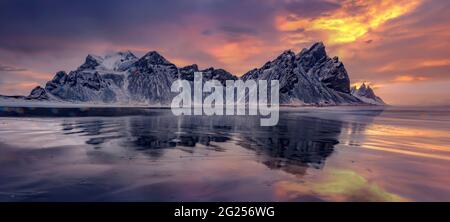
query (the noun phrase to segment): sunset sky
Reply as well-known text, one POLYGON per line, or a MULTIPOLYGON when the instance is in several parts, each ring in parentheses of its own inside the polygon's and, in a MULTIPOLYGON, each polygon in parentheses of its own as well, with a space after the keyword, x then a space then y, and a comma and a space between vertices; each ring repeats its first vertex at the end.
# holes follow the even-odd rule
POLYGON ((259 67, 285 50, 291 49, 297 52, 317 41, 324 41, 330 56, 339 56, 345 65, 353 83, 367 82, 373 85, 377 92, 388 104, 409 105, 420 104, 431 105, 450 104, 450 1, 442 0, 295 0, 157 0, 151 1, 127 0, 89 1, 85 0, 71 1, 49 0, 0 0, 0 94, 27 94, 35 85, 43 85, 59 70, 69 71, 77 68, 89 53, 101 55, 115 51, 130 50, 138 56, 155 49, 172 62, 179 66, 195 63, 204 68, 211 66, 225 69, 238 76, 255 67, 259 67))

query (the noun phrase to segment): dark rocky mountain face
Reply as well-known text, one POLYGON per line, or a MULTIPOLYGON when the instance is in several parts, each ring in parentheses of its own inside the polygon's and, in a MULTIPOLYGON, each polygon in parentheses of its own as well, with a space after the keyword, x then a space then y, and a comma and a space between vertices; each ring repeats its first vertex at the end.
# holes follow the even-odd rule
MULTIPOLYGON (((203 81, 217 80, 223 84, 228 80, 237 80, 237 77, 222 69, 209 68, 201 70, 196 64, 179 68, 153 50, 142 57, 138 58, 130 52, 120 52, 103 57, 91 55, 87 56, 85 61, 78 69, 67 74, 62 71, 57 73, 51 81, 47 82, 45 88, 35 88, 28 97, 32 99, 80 102, 95 102, 132 104, 136 102, 148 104, 169 104, 174 95, 170 90, 172 82, 178 79, 193 81, 195 72, 203 71, 203 81)), ((281 104, 306 105, 333 105, 368 104, 362 99, 375 95, 367 95, 363 97, 359 94, 367 94, 362 92, 350 91, 350 79, 344 66, 337 57, 331 58, 326 54, 325 46, 321 43, 317 43, 307 49, 303 49, 298 55, 289 50, 284 52, 275 59, 266 63, 262 67, 251 70, 242 76, 241 80, 280 80, 280 100, 281 104)))
POLYGON ((32 90, 30 94, 27 98, 28 99, 46 100, 50 99, 49 98, 48 94, 47 94, 46 90, 39 86, 37 86, 32 90))
POLYGON ((337 57, 332 58, 328 57, 326 52, 323 43, 315 43, 310 49, 304 50, 298 55, 298 63, 302 68, 305 72, 309 72, 318 77, 320 81, 326 85, 327 87, 343 93, 350 93, 350 80, 348 75, 344 66, 337 57))
POLYGON ((179 75, 180 79, 182 79, 190 81, 194 81, 194 73, 197 72, 202 72, 203 79, 204 81, 217 80, 223 84, 221 85, 225 85, 225 81, 228 80, 237 80, 238 78, 230 73, 222 69, 216 69, 212 67, 203 70, 199 70, 198 66, 195 64, 187 66, 186 66, 179 69, 179 75))
POLYGON ((302 50, 298 55, 291 51, 286 51, 274 60, 267 63, 259 69, 255 69, 245 74, 242 78, 245 80, 251 79, 256 80, 279 80, 280 84, 280 102, 285 104, 330 105, 353 104, 359 104, 363 102, 348 93, 350 93, 350 80, 343 64, 336 58, 329 58, 326 53, 323 43, 316 43, 311 48, 302 50))
POLYGON ((149 52, 131 66, 129 70, 127 90, 132 100, 140 102, 150 101, 154 103, 168 104, 173 96, 170 90, 172 82, 178 77, 178 68, 156 52, 149 52))
POLYGON ((45 89, 46 92, 52 96, 48 98, 53 98, 65 101, 82 102, 91 102, 98 101, 107 103, 116 101, 115 93, 110 87, 111 83, 104 78, 97 72, 87 72, 80 70, 76 70, 78 71, 73 71, 68 74, 62 71, 57 73, 53 79, 46 84, 45 89))

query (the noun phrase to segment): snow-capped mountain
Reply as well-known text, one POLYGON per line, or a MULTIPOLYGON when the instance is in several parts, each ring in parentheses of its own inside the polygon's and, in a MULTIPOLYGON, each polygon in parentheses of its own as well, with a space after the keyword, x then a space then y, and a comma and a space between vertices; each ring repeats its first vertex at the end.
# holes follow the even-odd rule
POLYGON ((120 52, 109 54, 104 57, 89 54, 86 58, 85 63, 80 66, 77 70, 92 70, 109 72, 112 71, 123 71, 129 68, 129 66, 135 62, 138 58, 134 54, 129 51, 120 52))
POLYGON ((351 94, 356 97, 360 99, 362 101, 369 104, 378 105, 385 105, 385 103, 380 97, 376 96, 373 90, 370 86, 371 85, 365 85, 367 84, 363 83, 358 87, 359 86, 353 86, 351 89, 351 94))
MULTIPOLYGON (((127 94, 124 89, 125 77, 130 66, 137 61, 137 57, 130 52, 120 52, 112 54, 103 57, 92 55, 87 56, 84 63, 74 71, 72 71, 68 74, 63 71, 57 72, 53 79, 47 82, 44 88, 46 92, 41 94, 49 99, 76 102, 102 102, 106 103, 119 102, 129 102, 127 94)), ((43 99, 41 96, 37 99, 43 99)))
MULTIPOLYGON (((193 81, 194 72, 202 71, 204 81, 215 79, 224 84, 226 80, 237 80, 237 77, 222 69, 209 68, 201 70, 196 64, 179 68, 154 50, 138 59, 132 52, 127 51, 110 54, 103 57, 92 55, 87 56, 84 63, 75 70, 68 73, 61 71, 56 73, 53 79, 47 82, 44 88, 38 86, 32 90, 29 96, 21 97, 23 99, 41 101, 60 101, 80 103, 137 104, 151 104, 168 105, 175 94, 170 91, 172 82, 178 79, 193 81)), ((281 104, 306 105, 337 105, 382 104, 374 101, 383 101, 375 96, 370 88, 364 92, 350 89, 350 80, 344 66, 337 57, 329 58, 322 43, 317 43, 307 49, 303 49, 298 55, 289 50, 284 52, 275 59, 268 62, 260 68, 254 69, 243 75, 240 79, 247 80, 280 80, 280 100, 281 104)))

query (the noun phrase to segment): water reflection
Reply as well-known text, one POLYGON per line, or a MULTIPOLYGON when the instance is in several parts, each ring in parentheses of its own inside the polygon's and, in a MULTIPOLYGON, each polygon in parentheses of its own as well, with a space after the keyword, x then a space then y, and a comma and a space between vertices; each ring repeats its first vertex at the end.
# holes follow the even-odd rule
MULTIPOLYGON (((0 118, 0 182, 0 200, 12 201, 33 200, 48 200, 71 201, 77 200, 186 201, 238 201, 297 200, 368 201, 437 200, 449 197, 447 167, 449 138, 444 123, 439 125, 443 130, 429 128, 425 130, 399 124, 403 115, 393 121, 393 113, 377 110, 354 110, 312 111, 286 110, 281 113, 279 125, 272 127, 259 127, 259 117, 245 116, 192 116, 174 117, 169 110, 149 109, 131 111, 116 109, 105 117, 97 110, 53 110, 59 117, 51 117, 50 111, 40 110, 41 116, 31 117, 24 115, 31 110, 21 109, 19 114, 6 118, 0 118), (85 117, 74 117, 81 111, 85 117), (419 153, 428 155, 410 155, 419 153)), ((7 115, 0 110, 0 116, 7 115)))
MULTIPOLYGON (((224 153, 228 148, 219 144, 223 143, 231 143, 249 150, 256 156, 256 160, 271 169, 279 169, 299 176, 303 175, 308 167, 319 169, 323 167, 327 158, 333 153, 335 145, 339 144, 339 138, 342 133, 344 123, 340 121, 321 119, 313 117, 300 116, 290 112, 283 112, 279 124, 273 127, 259 127, 259 117, 244 116, 216 116, 212 117, 200 116, 190 116, 174 117, 168 110, 153 111, 157 115, 130 116, 115 118, 107 118, 99 119, 83 118, 65 119, 61 126, 64 134, 76 134, 88 144, 97 149, 101 149, 106 152, 111 147, 110 142, 114 143, 122 149, 132 150, 127 154, 131 159, 143 153, 155 160, 164 158, 164 153, 169 149, 176 149, 194 155, 201 145, 206 149, 224 153)), ((361 130, 363 124, 351 127, 352 131, 356 129, 361 130)), ((373 112, 374 117, 380 112, 373 112)), ((197 156, 203 156, 202 151, 197 156)))

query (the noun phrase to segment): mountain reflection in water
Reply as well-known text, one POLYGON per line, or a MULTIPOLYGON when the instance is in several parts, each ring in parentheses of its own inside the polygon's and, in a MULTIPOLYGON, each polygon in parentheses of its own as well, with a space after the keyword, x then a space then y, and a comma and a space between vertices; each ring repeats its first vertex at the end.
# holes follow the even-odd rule
POLYGON ((199 144, 218 152, 226 151, 217 143, 231 142, 250 150, 258 156, 258 160, 272 169, 280 169, 297 174, 303 173, 306 167, 321 168, 328 156, 332 154, 335 145, 339 143, 338 138, 342 129, 342 122, 299 116, 294 120, 287 118, 282 118, 277 126, 271 127, 259 127, 259 118, 250 116, 217 116, 213 117, 199 116, 185 116, 174 118, 169 111, 152 112, 152 116, 134 116, 118 120, 114 119, 83 119, 65 120, 62 125, 64 134, 80 134, 87 144, 92 145, 97 149, 109 149, 102 144, 109 141, 114 140, 124 149, 132 149, 139 152, 131 155, 138 155, 142 153, 155 159, 162 158, 166 149, 175 149, 192 154, 196 154, 196 146, 199 144), (292 171, 296 169, 301 169, 301 171, 292 171))

